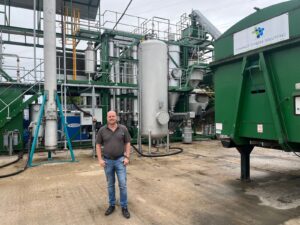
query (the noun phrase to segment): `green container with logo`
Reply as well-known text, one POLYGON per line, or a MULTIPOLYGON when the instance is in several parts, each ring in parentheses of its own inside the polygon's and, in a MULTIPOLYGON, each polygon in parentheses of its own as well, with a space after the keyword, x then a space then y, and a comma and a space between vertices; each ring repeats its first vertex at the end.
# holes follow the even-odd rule
POLYGON ((225 147, 236 147, 241 151, 250 151, 255 146, 259 146, 280 149, 287 151, 300 151, 300 24, 300 0, 294 0, 275 5, 259 10, 237 23, 222 35, 215 43, 215 61, 210 65, 214 72, 215 98, 215 110, 216 130, 225 147))
POLYGON ((240 21, 223 34, 215 43, 215 61, 210 65, 214 72, 215 98, 215 111, 216 131, 220 138, 224 147, 236 147, 241 154, 242 170, 241 179, 249 179, 249 156, 254 146, 259 146, 296 152, 300 152, 300 24, 300 0, 294 0, 275 5, 259 10, 240 21))

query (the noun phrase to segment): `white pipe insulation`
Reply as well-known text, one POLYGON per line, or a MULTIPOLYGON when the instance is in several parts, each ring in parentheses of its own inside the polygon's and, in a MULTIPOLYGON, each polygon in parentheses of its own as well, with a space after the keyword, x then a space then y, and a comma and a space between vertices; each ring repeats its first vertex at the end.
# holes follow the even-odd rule
POLYGON ((45 116, 46 120, 45 129, 45 150, 53 150, 57 148, 57 108, 55 98, 57 86, 56 71, 56 23, 55 25, 56 17, 56 1, 43 0, 44 27, 44 68, 45 78, 44 89, 47 94, 47 101, 45 107, 45 116))

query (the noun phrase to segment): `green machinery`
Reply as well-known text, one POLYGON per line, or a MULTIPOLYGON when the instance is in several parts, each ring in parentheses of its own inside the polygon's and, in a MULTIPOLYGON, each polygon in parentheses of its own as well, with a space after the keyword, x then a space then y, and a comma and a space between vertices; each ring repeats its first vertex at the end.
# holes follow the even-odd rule
MULTIPOLYGON (((112 29, 122 14, 110 11, 100 12, 100 1, 92 0, 80 4, 75 1, 62 0, 57 2, 56 14, 61 15, 61 19, 56 21, 56 27, 62 29, 55 34, 61 45, 57 45, 57 94, 61 97, 62 107, 66 115, 81 113, 81 121, 87 121, 87 115, 91 115, 98 118, 98 122, 105 124, 107 111, 111 109, 117 110, 122 123, 128 126, 133 137, 137 137, 136 103, 137 95, 137 71, 138 59, 135 51, 140 42, 148 38, 155 38, 163 41, 177 50, 169 53, 169 64, 173 64, 173 68, 169 68, 171 77, 171 70, 179 71, 176 82, 169 83, 169 93, 177 95, 177 99, 172 112, 175 116, 170 120, 171 140, 182 140, 183 128, 190 125, 189 111, 194 111, 193 134, 200 130, 207 131, 202 133, 210 137, 214 136, 213 122, 213 114, 206 111, 213 112, 213 103, 214 93, 212 88, 211 72, 208 66, 213 56, 213 42, 217 34, 200 22, 199 13, 185 14, 181 16, 180 20, 177 24, 173 24, 167 19, 156 17, 149 19, 128 15, 124 16, 121 24, 112 29), (92 68, 88 72, 85 66, 92 61, 92 68), (92 53, 90 61, 86 61, 86 55, 92 53), (88 48, 81 46, 88 43, 88 48), (126 17, 130 23, 126 23, 126 17), (80 111, 88 111, 88 114, 80 111), (205 120, 207 116, 210 120, 205 120)), ((17 75, 11 72, 7 72, 8 67, 2 66, 0 72, 0 136, 0 153, 6 153, 10 147, 1 148, 18 134, 18 143, 13 144, 13 150, 22 150, 25 145, 24 133, 26 133, 28 126, 24 121, 24 111, 28 110, 32 104, 37 104, 37 100, 43 91, 43 60, 34 55, 31 62, 26 61, 33 66, 22 72, 22 66, 28 58, 19 56, 16 69, 17 75), (8 139, 2 139, 3 134, 7 135, 8 139)), ((12 2, 8 1, 3 2, 4 12, 4 23, 0 25, 3 36, 1 44, 25 46, 31 49, 44 48, 40 41, 44 36, 41 24, 42 1, 38 1, 34 14, 36 20, 32 28, 17 27, 11 21, 10 7, 19 7, 27 9, 34 9, 32 1, 25 4, 20 0, 12 2)), ((71 135, 73 147, 91 147, 93 138, 91 134, 95 135, 95 124, 90 123, 81 124, 80 135, 89 134, 84 138, 75 138, 78 134, 71 135)), ((67 147, 63 130, 59 130, 59 148, 67 147)), ((42 148, 42 136, 40 142, 42 148)), ((77 126, 74 122, 73 127, 77 126)))
POLYGON ((241 180, 250 179, 250 154, 254 146, 278 149, 290 152, 300 152, 300 137, 299 133, 300 123, 300 72, 299 68, 300 50, 300 29, 299 25, 300 13, 300 0, 294 0, 261 9, 237 23, 221 36, 215 43, 215 61, 210 65, 214 72, 215 100, 216 114, 215 112, 216 132, 220 138, 224 147, 236 147, 241 155, 241 180))

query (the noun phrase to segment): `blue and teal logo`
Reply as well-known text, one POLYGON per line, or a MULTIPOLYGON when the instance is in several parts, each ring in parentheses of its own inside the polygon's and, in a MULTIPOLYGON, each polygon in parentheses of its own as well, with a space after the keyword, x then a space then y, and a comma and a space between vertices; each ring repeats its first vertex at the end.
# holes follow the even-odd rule
POLYGON ((255 27, 255 30, 251 33, 254 33, 258 39, 259 38, 262 37, 264 34, 265 29, 262 27, 255 27))

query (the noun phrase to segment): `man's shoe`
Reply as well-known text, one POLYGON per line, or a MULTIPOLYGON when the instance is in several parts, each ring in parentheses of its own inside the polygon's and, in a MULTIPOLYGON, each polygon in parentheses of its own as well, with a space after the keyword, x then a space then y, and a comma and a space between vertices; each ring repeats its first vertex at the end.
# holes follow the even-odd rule
POLYGON ((129 219, 130 218, 130 214, 127 207, 123 207, 122 209, 122 213, 125 218, 129 219))
POLYGON ((109 206, 105 213, 106 217, 107 216, 114 212, 115 208, 115 206, 109 206))

